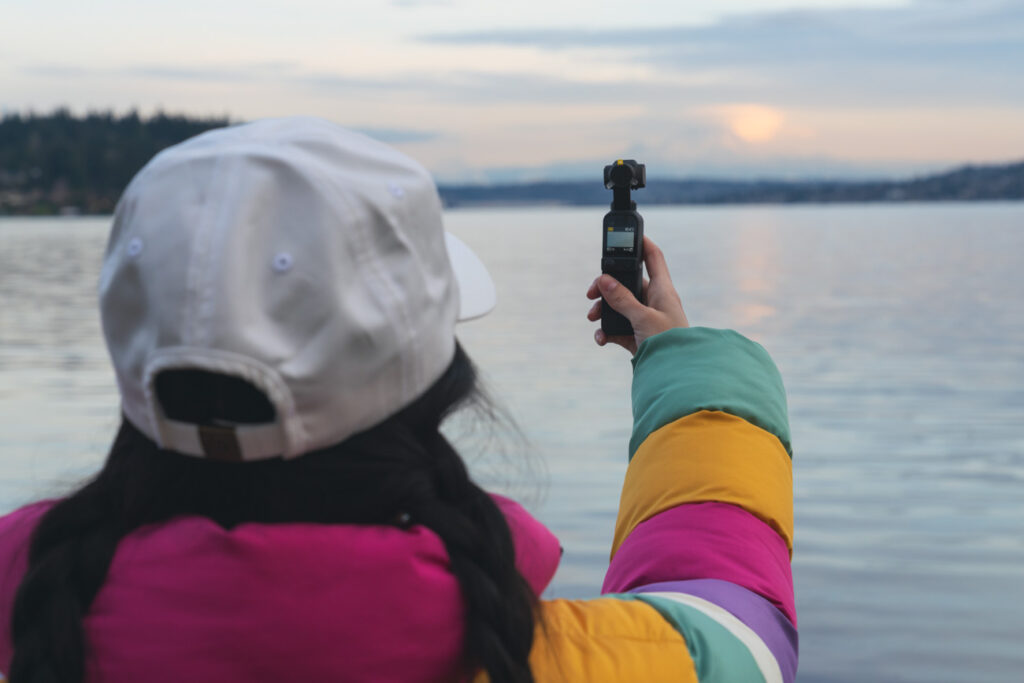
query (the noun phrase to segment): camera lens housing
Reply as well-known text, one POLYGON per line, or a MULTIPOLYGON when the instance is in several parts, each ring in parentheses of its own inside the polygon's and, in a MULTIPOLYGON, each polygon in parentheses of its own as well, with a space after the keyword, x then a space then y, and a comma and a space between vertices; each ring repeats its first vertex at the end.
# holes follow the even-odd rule
POLYGON ((639 164, 634 160, 620 160, 604 167, 604 182, 606 189, 637 189, 645 187, 646 181, 646 169, 644 164, 639 164))

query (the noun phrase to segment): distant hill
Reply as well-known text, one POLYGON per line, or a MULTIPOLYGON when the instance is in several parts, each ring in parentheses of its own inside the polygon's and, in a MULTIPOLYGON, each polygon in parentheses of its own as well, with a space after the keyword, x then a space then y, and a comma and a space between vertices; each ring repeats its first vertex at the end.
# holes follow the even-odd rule
MULTIPOLYGON (((646 188, 637 195, 638 201, 647 204, 716 204, 870 202, 957 200, 1024 200, 1024 162, 1005 165, 967 166, 945 173, 900 181, 783 181, 768 180, 738 181, 694 178, 681 179, 649 180, 646 188)), ((610 192, 604 189, 596 172, 595 179, 586 181, 535 183, 516 185, 449 185, 439 188, 446 206, 537 204, 592 205, 610 203, 610 192)))
POLYGON ((94 113, 79 117, 63 109, 47 115, 7 115, 0 119, 0 214, 38 214, 73 213, 104 214, 112 212, 120 193, 138 170, 160 150, 209 129, 228 125, 228 119, 200 119, 162 114, 143 119, 135 112, 126 114, 94 113))
MULTIPOLYGON (((159 150, 210 129, 230 124, 228 118, 194 118, 161 114, 144 119, 136 113, 121 115, 99 112, 77 117, 64 109, 45 115, 6 115, 0 119, 0 215, 52 214, 63 213, 106 214, 112 211, 121 192, 133 175, 159 150)), ((901 181, 784 181, 768 180, 732 181, 703 178, 681 179, 653 179, 638 197, 643 204, 693 204, 906 201, 1024 199, 1024 162, 1006 165, 967 166, 945 173, 901 181)), ((554 204, 569 205, 602 205, 610 202, 610 193, 600 184, 600 169, 595 169, 594 179, 506 185, 443 185, 439 191, 447 207, 494 205, 554 204)))

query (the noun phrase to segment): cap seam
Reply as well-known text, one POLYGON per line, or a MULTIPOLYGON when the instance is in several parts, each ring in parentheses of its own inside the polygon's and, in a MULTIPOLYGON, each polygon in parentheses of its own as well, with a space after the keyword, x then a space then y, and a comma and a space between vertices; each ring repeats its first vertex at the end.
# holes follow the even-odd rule
POLYGON ((220 271, 215 262, 216 254, 224 249, 223 236, 227 231, 228 221, 224 218, 236 201, 238 181, 236 175, 230 172, 229 161, 235 161, 230 157, 219 157, 214 168, 214 178, 223 179, 223 197, 218 203, 217 210, 210 212, 209 220, 213 223, 199 235, 204 253, 197 255, 203 264, 198 268, 199 288, 199 299, 194 322, 195 344, 204 347, 210 345, 212 337, 210 321, 215 318, 216 300, 214 294, 216 281, 220 271))
MULTIPOLYGON (((380 261, 371 236, 364 229, 364 221, 361 216, 357 216, 350 203, 350 196, 341 196, 341 201, 355 218, 356 236, 363 259, 370 269, 382 292, 386 295, 390 310, 397 310, 401 319, 398 325, 391 315, 387 316, 390 329, 397 340, 408 342, 409 338, 403 329, 409 330, 409 318, 401 300, 401 295, 389 279, 380 261)), ((400 394, 403 400, 409 395, 409 387, 410 361, 406 352, 397 355, 400 366, 400 394)))

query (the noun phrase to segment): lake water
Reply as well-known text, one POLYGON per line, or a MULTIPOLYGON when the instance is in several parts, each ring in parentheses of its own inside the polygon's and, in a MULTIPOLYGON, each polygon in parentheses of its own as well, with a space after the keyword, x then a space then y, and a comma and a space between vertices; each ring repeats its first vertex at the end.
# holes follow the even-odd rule
MULTIPOLYGON (((794 567, 800 623, 802 683, 870 681, 1000 682, 1024 680, 1024 203, 691 208, 661 207, 644 210, 648 234, 663 246, 692 324, 734 328, 764 344, 777 360, 788 389, 795 458, 796 535, 794 567)), ((630 429, 628 353, 594 345, 583 292, 597 271, 601 209, 535 208, 454 211, 447 224, 488 262, 499 288, 499 306, 491 316, 459 328, 461 341, 483 370, 491 391, 520 427, 522 438, 500 425, 487 433, 457 422, 452 432, 480 478, 514 494, 559 535, 567 552, 548 596, 595 596, 607 561, 630 429)), ((94 291, 108 224, 104 219, 13 219, 0 219, 0 513, 36 498, 60 492, 100 464, 118 421, 117 392, 100 335, 94 291)))

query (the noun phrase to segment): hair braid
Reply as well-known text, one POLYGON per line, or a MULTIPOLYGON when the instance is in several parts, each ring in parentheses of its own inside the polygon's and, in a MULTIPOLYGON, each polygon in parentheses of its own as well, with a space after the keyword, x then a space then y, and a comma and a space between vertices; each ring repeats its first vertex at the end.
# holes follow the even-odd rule
POLYGON ((448 551, 452 571, 459 583, 466 605, 466 651, 471 663, 486 670, 492 683, 530 683, 534 680, 528 662, 534 634, 536 595, 516 568, 513 540, 506 519, 491 497, 471 480, 462 459, 442 435, 437 432, 429 445, 434 474, 437 498, 412 512, 414 521, 423 524, 438 534, 448 551))
POLYGON ((14 653, 10 666, 9 678, 12 683, 61 683, 84 680, 85 647, 82 621, 103 584, 111 561, 124 532, 110 500, 103 497, 100 485, 94 482, 85 487, 79 495, 57 503, 42 519, 34 532, 29 550, 29 568, 15 597, 11 618, 14 653))
MULTIPOLYGON (((81 683, 87 655, 82 621, 103 584, 120 540, 137 528, 183 515, 201 515, 227 528, 243 522, 273 523, 302 522, 405 525, 405 517, 434 531, 444 544, 465 603, 465 659, 470 666, 484 669, 493 683, 533 682, 528 662, 533 638, 536 597, 515 566, 515 550, 507 522, 492 498, 470 480, 464 463, 438 429, 445 416, 467 400, 478 399, 475 369, 459 346, 450 368, 424 395, 386 421, 342 443, 292 460, 273 459, 240 465, 206 460, 164 451, 125 420, 102 470, 93 481, 53 506, 42 517, 30 540, 29 566, 16 594, 10 622, 14 652, 10 670, 10 683, 81 683)), ((192 389, 203 393, 201 382, 192 389)))

